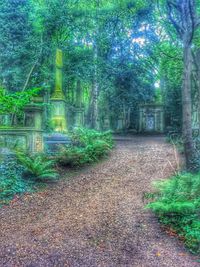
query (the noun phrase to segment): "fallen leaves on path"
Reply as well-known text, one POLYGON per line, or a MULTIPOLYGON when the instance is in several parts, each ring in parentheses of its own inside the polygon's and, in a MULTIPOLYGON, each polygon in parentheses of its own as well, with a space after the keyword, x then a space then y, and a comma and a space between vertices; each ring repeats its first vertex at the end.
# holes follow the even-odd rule
MULTIPOLYGON (((177 168, 177 163, 175 159, 174 150, 170 145, 166 144, 162 138, 154 137, 146 137, 142 138, 132 137, 119 142, 109 159, 97 165, 83 170, 82 174, 77 174, 70 180, 63 180, 43 192, 25 195, 16 201, 8 207, 4 207, 0 212, 1 223, 0 258, 0 266, 5 267, 49 267, 53 266, 88 267, 104 266, 109 267, 126 267, 184 267, 199 266, 194 258, 185 251, 183 245, 175 238, 171 238, 161 228, 156 217, 144 208, 144 195, 152 190, 151 185, 152 181, 170 176, 177 168)), ((175 233, 170 233, 174 237, 175 233)))

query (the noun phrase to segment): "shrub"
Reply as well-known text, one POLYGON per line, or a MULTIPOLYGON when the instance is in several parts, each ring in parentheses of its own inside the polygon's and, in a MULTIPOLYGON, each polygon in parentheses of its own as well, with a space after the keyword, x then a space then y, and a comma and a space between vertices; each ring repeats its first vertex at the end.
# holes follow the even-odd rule
POLYGON ((168 180, 157 182, 155 185, 158 190, 158 193, 155 201, 149 204, 148 207, 152 209, 159 217, 162 223, 169 226, 175 230, 179 235, 184 237, 186 246, 193 252, 200 253, 200 174, 193 175, 193 174, 186 173, 184 174, 178 175, 168 180))
POLYGON ((2 202, 7 199, 11 199, 14 195, 26 192, 31 190, 31 186, 29 182, 22 179, 22 174, 24 170, 23 166, 18 165, 16 160, 14 157, 10 158, 11 157, 7 157, 1 162, 0 167, 0 198, 1 202, 2 202))
POLYGON ((74 167, 78 166, 78 167, 83 165, 98 161, 101 158, 107 155, 113 146, 113 142, 111 133, 109 132, 100 132, 93 130, 81 128, 78 128, 73 131, 71 138, 72 140, 72 144, 71 146, 67 146, 61 149, 61 153, 59 157, 58 156, 58 161, 61 165, 74 167))
POLYGON ((75 145, 84 147, 91 144, 96 140, 100 140, 105 141, 111 148, 113 145, 113 140, 112 135, 110 131, 102 132, 97 131, 92 129, 82 128, 75 128, 73 132, 71 138, 72 136, 72 141, 75 145))
POLYGON ((87 146, 85 150, 86 150, 86 153, 92 161, 96 161, 100 158, 101 158, 106 155, 108 155, 109 152, 111 148, 109 144, 106 141, 102 140, 95 140, 95 141, 87 146))
POLYGON ((76 146, 75 147, 71 146, 67 146, 61 150, 61 153, 59 157, 58 156, 58 161, 62 166, 66 166, 73 167, 80 166, 91 162, 91 157, 90 159, 87 153, 85 148, 81 148, 76 146))
POLYGON ((58 173, 56 171, 53 167, 54 163, 55 162, 46 158, 42 155, 38 154, 32 155, 31 156, 20 152, 21 153, 17 153, 17 158, 20 163, 25 169, 24 173, 25 175, 26 176, 34 180, 43 181, 52 179, 56 179, 58 177, 58 173))

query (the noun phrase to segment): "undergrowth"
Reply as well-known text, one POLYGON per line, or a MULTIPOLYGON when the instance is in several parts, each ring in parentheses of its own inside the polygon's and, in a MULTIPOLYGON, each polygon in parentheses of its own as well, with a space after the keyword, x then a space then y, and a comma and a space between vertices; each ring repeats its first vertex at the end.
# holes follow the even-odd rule
POLYGON ((76 128, 71 135, 72 144, 68 146, 62 147, 60 155, 58 157, 58 162, 63 166, 75 167, 79 167, 83 165, 93 163, 108 155, 113 146, 113 141, 112 136, 110 132, 99 132, 94 130, 82 128, 76 128))
POLYGON ((32 191, 32 182, 28 180, 24 180, 22 177, 24 170, 23 166, 19 165, 16 160, 16 159, 12 158, 12 159, 8 157, 3 160, 2 161, 0 165, 0 206, 8 202, 12 199, 14 195, 19 194, 26 193, 24 192, 32 191))
POLYGON ((157 192, 154 202, 150 203, 147 207, 153 210, 158 216, 161 222, 168 227, 174 230, 184 240, 185 244, 190 251, 194 253, 200 254, 200 174, 182 173, 184 174, 179 174, 172 178, 167 180, 156 182, 155 185, 157 192))
POLYGON ((0 206, 7 203, 16 195, 22 194, 26 192, 31 192, 33 191, 50 180, 54 180, 60 177, 55 167, 57 162, 63 166, 79 167, 85 164, 88 164, 96 162, 103 157, 109 154, 110 151, 113 146, 113 140, 110 132, 100 132, 93 130, 82 128, 76 128, 71 135, 72 142, 70 146, 62 147, 60 153, 52 160, 49 155, 41 154, 31 154, 12 150, 11 156, 0 157, 0 206))
POLYGON ((9 202, 15 195, 19 195, 28 192, 32 192, 42 184, 51 179, 51 180, 56 178, 58 174, 53 167, 53 162, 45 158, 38 154, 31 155, 25 154, 21 152, 17 152, 14 154, 13 152, 12 156, 7 156, 1 161, 0 166, 0 206, 9 202))

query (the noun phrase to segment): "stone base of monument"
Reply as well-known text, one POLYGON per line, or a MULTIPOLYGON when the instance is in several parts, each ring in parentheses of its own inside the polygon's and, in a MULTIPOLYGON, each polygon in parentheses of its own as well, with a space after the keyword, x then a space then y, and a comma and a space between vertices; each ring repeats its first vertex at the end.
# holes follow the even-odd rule
POLYGON ((38 130, 34 128, 30 127, 20 127, 16 128, 8 127, 3 127, 5 128, 0 128, 0 147, 3 148, 14 149, 18 149, 26 151, 32 153, 38 153, 43 152, 43 132, 42 130, 38 130))
POLYGON ((54 154, 59 152, 62 146, 70 145, 71 143, 71 139, 67 135, 59 133, 53 133, 44 136, 44 142, 45 152, 49 154, 54 154))

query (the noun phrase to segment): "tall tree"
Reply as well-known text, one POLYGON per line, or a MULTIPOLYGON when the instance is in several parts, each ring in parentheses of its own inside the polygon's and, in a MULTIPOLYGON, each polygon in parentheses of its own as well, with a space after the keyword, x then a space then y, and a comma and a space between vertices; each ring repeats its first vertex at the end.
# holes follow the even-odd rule
POLYGON ((29 18, 29 12, 30 10, 29 1, 25 0, 1 0, 0 3, 0 78, 1 82, 6 89, 14 91, 19 90, 23 87, 28 73, 29 65, 31 60, 30 52, 32 51, 31 47, 34 43, 30 43, 30 38, 32 29, 29 18))
POLYGON ((191 81, 192 69, 192 48, 193 40, 195 32, 200 25, 200 21, 197 15, 197 9, 195 0, 167 0, 168 13, 169 19, 176 31, 182 43, 183 47, 183 58, 184 68, 182 90, 182 108, 183 122, 182 129, 183 133, 184 145, 186 160, 186 166, 188 170, 193 171, 196 167, 196 155, 195 150, 192 133, 192 100, 191 91, 192 85, 191 81))

